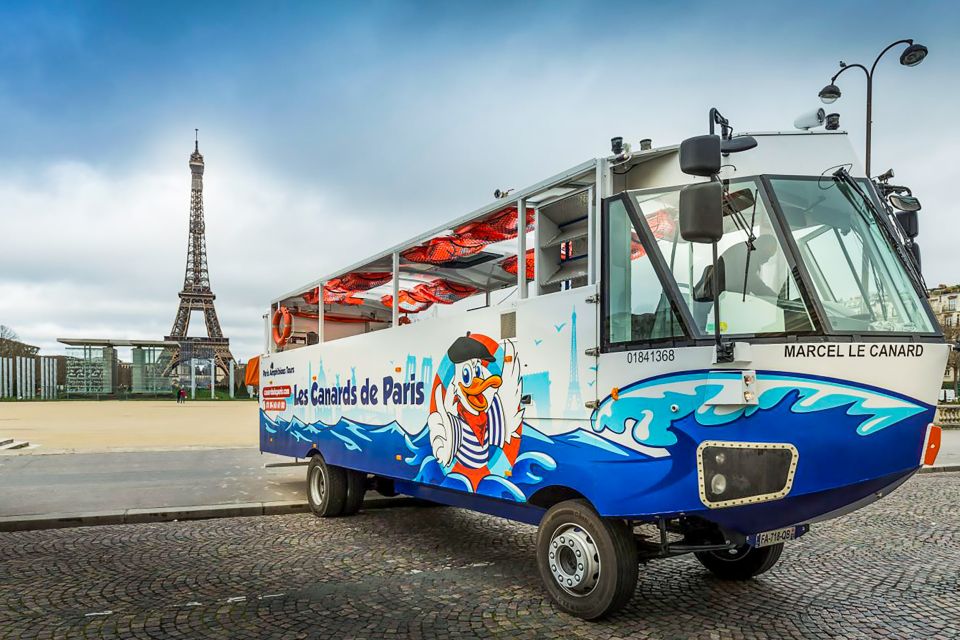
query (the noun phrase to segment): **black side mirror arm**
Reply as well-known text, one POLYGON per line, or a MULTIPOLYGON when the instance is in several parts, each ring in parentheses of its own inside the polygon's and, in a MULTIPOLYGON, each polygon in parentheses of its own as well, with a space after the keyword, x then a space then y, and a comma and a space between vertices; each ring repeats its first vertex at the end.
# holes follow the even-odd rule
POLYGON ((714 312, 715 363, 730 363, 734 361, 734 344, 730 342, 724 342, 722 338, 721 328, 720 303, 720 286, 718 250, 717 242, 712 242, 712 257, 714 272, 712 283, 714 302, 713 308, 714 312))

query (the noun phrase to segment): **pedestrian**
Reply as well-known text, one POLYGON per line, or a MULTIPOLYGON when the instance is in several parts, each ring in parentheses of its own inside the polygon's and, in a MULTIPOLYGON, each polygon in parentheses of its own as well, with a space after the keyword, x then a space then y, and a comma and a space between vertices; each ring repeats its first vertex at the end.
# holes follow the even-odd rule
POLYGON ((180 404, 184 404, 187 398, 187 394, 185 389, 181 388, 179 392, 180 404))

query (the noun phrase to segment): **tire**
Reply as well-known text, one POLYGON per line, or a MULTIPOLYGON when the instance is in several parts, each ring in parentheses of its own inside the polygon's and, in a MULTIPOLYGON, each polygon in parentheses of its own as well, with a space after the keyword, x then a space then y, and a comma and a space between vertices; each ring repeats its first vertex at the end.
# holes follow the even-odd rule
POLYGON ((307 468, 307 499, 311 510, 317 517, 334 517, 340 515, 343 511, 347 495, 347 475, 343 468, 328 465, 320 454, 316 454, 311 458, 307 468))
POLYGON ((563 502, 551 507, 541 521, 537 536, 537 562, 541 578, 548 593, 560 609, 575 616, 588 620, 600 618, 614 612, 628 602, 635 591, 639 570, 636 544, 631 530, 624 521, 601 518, 586 501, 577 499, 563 502))
POLYGON ((761 574, 772 568, 780 558, 784 546, 782 542, 768 547, 755 548, 748 545, 744 545, 730 551, 697 552, 695 555, 702 565, 720 579, 743 581, 761 574))
POLYGON ((345 470, 347 482, 347 491, 343 509, 341 515, 347 516, 356 514, 360 509, 362 505, 366 488, 366 474, 352 470, 345 470))

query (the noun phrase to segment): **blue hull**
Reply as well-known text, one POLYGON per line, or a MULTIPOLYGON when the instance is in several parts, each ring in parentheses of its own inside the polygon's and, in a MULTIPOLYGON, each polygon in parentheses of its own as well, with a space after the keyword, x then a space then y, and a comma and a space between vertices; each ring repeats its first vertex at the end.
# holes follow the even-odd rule
POLYGON ((343 417, 334 424, 276 419, 261 411, 261 451, 304 458, 319 450, 329 463, 402 481, 402 492, 535 524, 543 512, 529 503, 540 490, 565 487, 586 496, 601 515, 649 520, 657 516, 696 515, 733 531, 752 533, 810 521, 852 505, 863 505, 874 495, 898 484, 918 470, 925 433, 935 408, 882 390, 820 378, 791 376, 786 386, 786 374, 763 372, 758 376, 781 384, 773 393, 765 393, 759 405, 726 413, 703 411, 704 401, 713 392, 704 375, 690 372, 636 383, 622 390, 616 404, 607 397, 590 425, 562 434, 547 435, 524 423, 518 452, 509 457, 492 448, 487 475, 478 481, 439 465, 433 455, 426 427, 412 434, 394 422, 383 425, 362 424, 343 417), (782 499, 744 506, 709 509, 701 502, 696 462, 697 448, 704 441, 793 444, 799 455, 791 492, 782 499), (697 380, 699 374, 705 382, 693 392, 651 400, 638 394, 650 385, 697 380), (611 431, 622 435, 624 428, 633 429, 637 447, 624 446, 607 437, 611 431), (646 411, 656 417, 646 422, 642 431, 633 426, 646 411))

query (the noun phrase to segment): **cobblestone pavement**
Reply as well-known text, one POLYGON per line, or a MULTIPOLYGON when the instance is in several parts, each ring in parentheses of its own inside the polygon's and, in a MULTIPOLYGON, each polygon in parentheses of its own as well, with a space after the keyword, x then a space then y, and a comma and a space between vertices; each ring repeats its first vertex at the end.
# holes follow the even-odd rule
POLYGON ((748 583, 725 583, 712 577, 690 556, 642 566, 640 582, 631 604, 606 622, 587 623, 557 612, 542 591, 534 564, 534 528, 451 508, 398 508, 367 512, 351 518, 323 520, 301 515, 102 527, 0 534, 0 638, 111 637, 347 638, 352 637, 467 638, 497 636, 521 638, 951 638, 960 636, 960 473, 917 476, 891 496, 850 516, 815 527, 806 537, 788 546, 778 567, 748 583))

